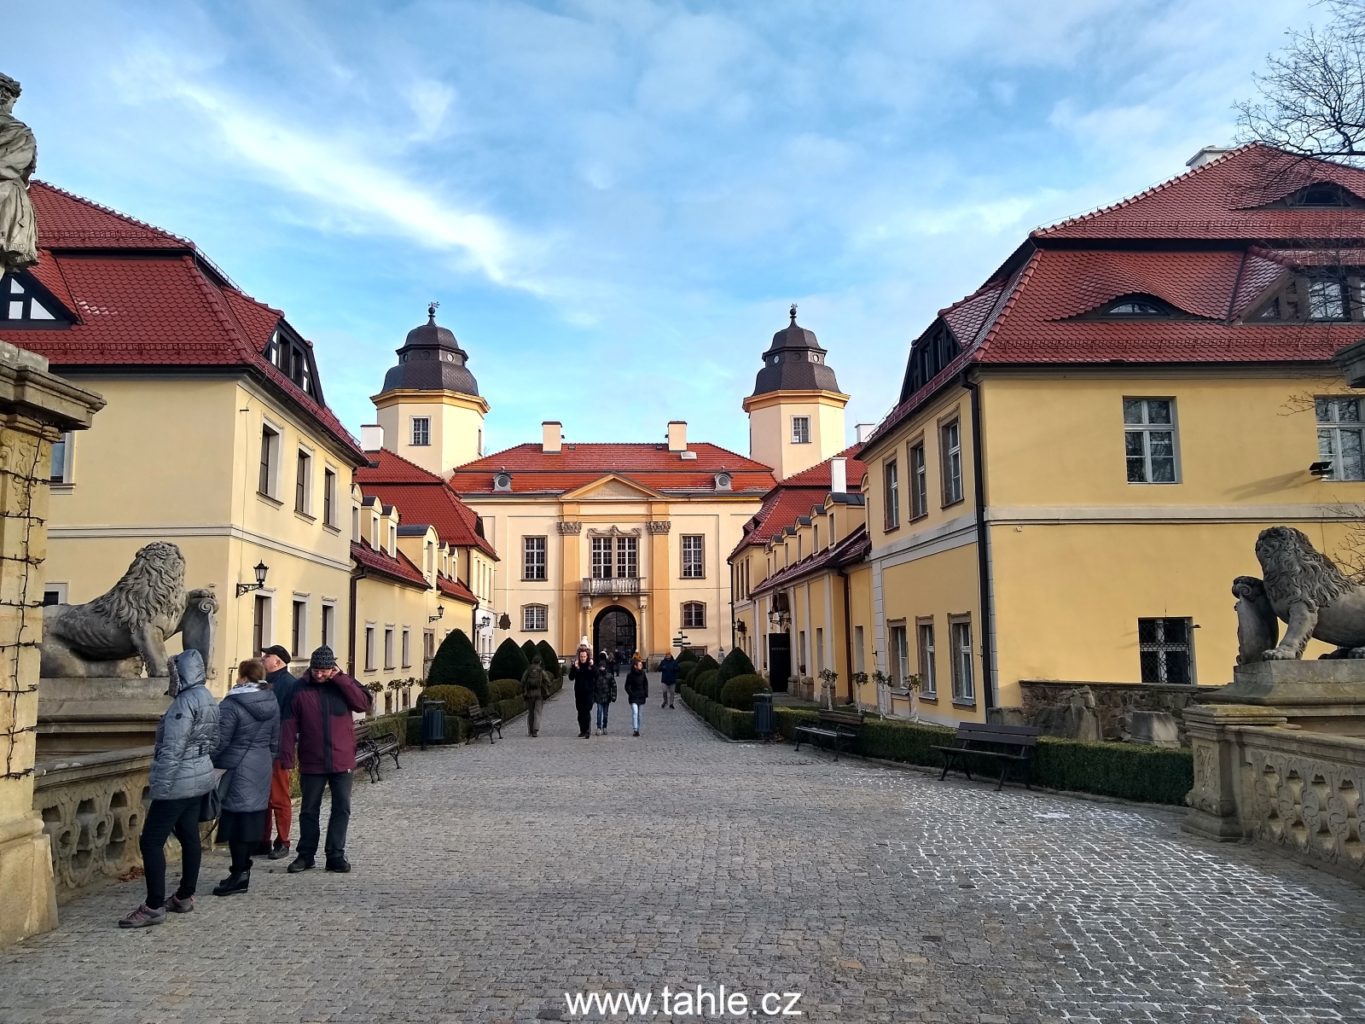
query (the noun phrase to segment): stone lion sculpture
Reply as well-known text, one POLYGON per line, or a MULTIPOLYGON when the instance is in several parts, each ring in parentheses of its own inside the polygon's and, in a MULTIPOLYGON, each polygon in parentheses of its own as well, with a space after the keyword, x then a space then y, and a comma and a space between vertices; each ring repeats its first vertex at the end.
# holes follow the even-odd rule
POLYGON ((144 666, 149 677, 168 676, 167 639, 181 632, 184 647, 198 649, 208 665, 211 661, 212 617, 217 608, 215 596, 210 589, 184 590, 185 561, 177 544, 156 541, 140 549, 122 578, 106 593, 86 604, 45 607, 40 676, 47 677, 109 676, 135 679, 144 666))
POLYGON ((1236 577, 1233 591, 1238 597, 1239 664, 1265 660, 1293 660, 1301 657, 1309 639, 1314 637, 1338 648, 1323 658, 1365 658, 1365 588, 1352 583, 1329 557, 1315 550, 1307 535, 1293 527, 1277 526, 1261 531, 1254 548, 1265 579, 1236 577), (1284 637, 1275 645, 1279 619, 1288 624, 1284 637))

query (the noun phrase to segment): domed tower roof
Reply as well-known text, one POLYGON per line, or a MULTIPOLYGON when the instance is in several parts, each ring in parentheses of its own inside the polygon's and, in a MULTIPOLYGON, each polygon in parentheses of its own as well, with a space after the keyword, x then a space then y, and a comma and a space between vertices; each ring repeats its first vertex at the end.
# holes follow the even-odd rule
POLYGON ((819 346, 815 333, 796 324, 796 307, 794 303, 790 309, 790 324, 774 334, 771 345, 763 356, 764 365, 758 372, 752 397, 773 392, 791 390, 807 391, 812 390, 840 392, 834 371, 825 361, 826 350, 819 346))
POLYGON ((428 308, 428 322, 408 332, 404 345, 397 350, 398 364, 387 371, 380 395, 399 390, 449 391, 479 397, 477 381, 466 365, 468 357, 451 330, 436 323, 435 313, 438 303, 433 302, 428 308))

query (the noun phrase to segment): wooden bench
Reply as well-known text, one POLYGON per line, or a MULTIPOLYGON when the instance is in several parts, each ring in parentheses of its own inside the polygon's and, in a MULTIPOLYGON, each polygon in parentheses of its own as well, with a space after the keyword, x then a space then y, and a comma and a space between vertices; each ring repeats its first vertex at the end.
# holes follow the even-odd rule
POLYGON ((466 740, 467 744, 476 740, 481 733, 487 733, 491 745, 495 742, 493 736, 495 730, 501 739, 501 728, 502 720, 498 712, 490 708, 483 708, 477 705, 469 708, 468 713, 468 719, 470 731, 466 740))
POLYGON ((826 710, 821 710, 815 723, 797 725, 794 730, 796 740, 795 749, 799 750, 803 735, 814 740, 824 738, 831 740, 837 762, 842 741, 855 741, 865 720, 862 712, 826 710))
POLYGON ((942 751, 945 765, 939 780, 945 779, 949 770, 957 765, 971 781, 970 759, 999 761, 1001 767, 997 792, 1016 769, 1021 769, 1026 787, 1030 787, 1029 772, 1033 753, 1042 730, 1034 726, 1015 726, 995 724, 960 723, 956 735, 957 746, 935 745, 932 749, 942 751))
POLYGON ((392 756, 396 768, 402 769, 398 757, 402 746, 393 734, 386 732, 372 734, 369 721, 361 721, 355 725, 356 767, 367 769, 372 782, 380 781, 380 767, 383 756, 392 756))

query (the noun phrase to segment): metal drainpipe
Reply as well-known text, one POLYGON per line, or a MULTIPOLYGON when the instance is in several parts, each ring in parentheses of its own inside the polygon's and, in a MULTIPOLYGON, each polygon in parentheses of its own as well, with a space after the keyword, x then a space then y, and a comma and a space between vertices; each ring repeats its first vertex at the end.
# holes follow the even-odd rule
POLYGON ((357 618, 357 611, 356 607, 358 586, 358 581, 366 575, 362 568, 352 572, 350 579, 349 597, 350 597, 348 617, 348 675, 355 679, 355 653, 356 649, 355 630, 357 618))
POLYGON ((853 664, 851 622, 851 601, 849 580, 843 567, 839 567, 837 574, 842 581, 844 613, 846 660, 848 679, 850 704, 856 704, 855 686, 853 679, 853 664))
POLYGON ((984 709, 988 711, 996 706, 993 641, 992 595, 988 546, 989 534, 985 517, 984 470, 979 386, 963 373, 962 385, 971 395, 972 443, 978 559, 978 571, 982 624, 980 639, 984 680, 983 693, 984 709))

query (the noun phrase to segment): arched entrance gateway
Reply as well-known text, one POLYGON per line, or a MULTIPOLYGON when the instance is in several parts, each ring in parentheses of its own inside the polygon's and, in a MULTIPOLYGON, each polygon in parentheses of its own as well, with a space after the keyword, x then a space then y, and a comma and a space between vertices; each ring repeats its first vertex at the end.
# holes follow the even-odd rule
POLYGON ((612 606, 605 609, 596 616, 593 627, 593 646, 594 656, 601 651, 607 651, 609 656, 613 656, 618 648, 623 649, 629 657, 637 648, 637 629, 635 617, 623 607, 612 606))

